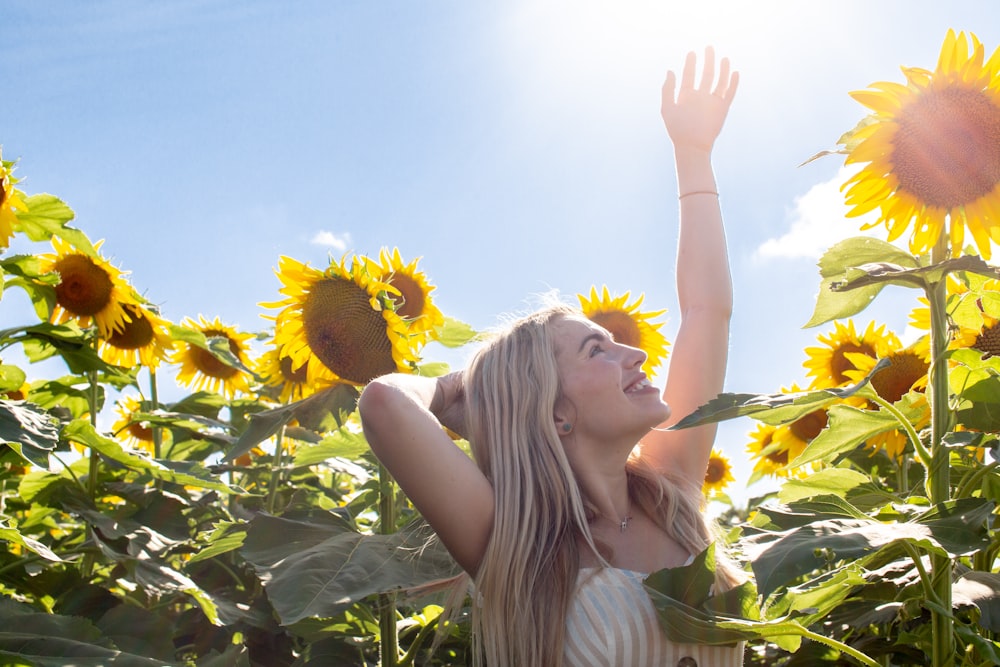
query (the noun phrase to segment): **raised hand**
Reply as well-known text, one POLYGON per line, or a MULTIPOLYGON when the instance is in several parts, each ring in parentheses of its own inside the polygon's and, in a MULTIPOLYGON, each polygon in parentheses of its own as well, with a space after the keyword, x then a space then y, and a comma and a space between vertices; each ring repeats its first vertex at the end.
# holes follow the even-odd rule
POLYGON ((661 114, 668 133, 676 149, 693 148, 710 152, 722 127, 735 94, 739 79, 737 71, 730 72, 729 58, 723 58, 720 63, 717 80, 715 69, 715 55, 712 47, 706 47, 703 70, 699 82, 695 85, 696 55, 691 51, 687 56, 678 89, 676 73, 668 71, 662 89, 661 114))

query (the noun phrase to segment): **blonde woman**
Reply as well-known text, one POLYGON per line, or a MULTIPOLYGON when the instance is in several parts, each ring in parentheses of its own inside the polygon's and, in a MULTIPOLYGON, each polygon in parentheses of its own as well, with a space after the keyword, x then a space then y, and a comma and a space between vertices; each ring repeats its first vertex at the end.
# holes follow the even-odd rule
MULTIPOLYGON (((436 379, 393 374, 370 382, 359 399, 368 443, 461 566, 473 579, 476 595, 473 617, 475 659, 493 667, 707 665, 728 667, 742 664, 742 648, 673 644, 660 630, 653 605, 642 587, 642 577, 659 569, 684 565, 709 545, 713 536, 701 512, 701 487, 715 435, 714 425, 678 431, 663 430, 723 390, 732 296, 724 229, 710 154, 737 88, 738 78, 723 58, 716 73, 713 51, 707 48, 701 76, 696 76, 696 55, 689 53, 680 80, 669 71, 662 89, 662 117, 674 148, 680 203, 680 226, 676 278, 681 316, 664 391, 653 387, 641 369, 646 353, 615 342, 608 332, 568 306, 554 305, 512 323, 486 343, 464 371, 436 379), (474 460, 453 444, 441 425, 467 436, 474 460)), ((733 586, 739 572, 724 566, 717 571, 718 588, 733 586)))

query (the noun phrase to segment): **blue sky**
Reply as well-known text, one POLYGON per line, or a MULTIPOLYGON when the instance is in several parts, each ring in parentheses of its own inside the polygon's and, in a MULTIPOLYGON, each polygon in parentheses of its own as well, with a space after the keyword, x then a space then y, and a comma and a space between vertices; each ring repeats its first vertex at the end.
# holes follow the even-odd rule
MULTIPOLYGON (((975 32, 991 52, 1000 42, 997 5, 986 2, 677 2, 526 0, 475 2, 189 0, 20 3, 0 0, 0 79, 6 92, 0 143, 26 193, 56 193, 77 212, 76 226, 105 243, 101 251, 173 322, 201 314, 253 332, 267 328, 259 302, 278 299, 277 261, 282 254, 320 266, 345 252, 376 254, 381 247, 398 247, 406 260, 419 256, 444 313, 483 329, 530 307, 532 295, 554 288, 569 296, 605 284, 615 292, 644 293, 649 309, 667 308, 664 331, 671 338, 677 324, 673 277, 677 208, 671 148, 659 116, 659 89, 666 69, 681 67, 685 53, 711 44, 741 72, 740 89, 714 156, 729 236, 736 300, 727 391, 768 393, 804 380, 804 349, 829 327, 804 330, 819 286, 815 260, 832 242, 858 233, 857 223, 843 219, 841 160, 833 157, 798 166, 816 152, 831 148, 865 113, 847 94, 879 80, 901 81, 900 65, 933 68, 947 28, 975 32)), ((915 294, 891 287, 856 321, 874 319, 902 335, 915 294)), ((739 420, 723 425, 718 444, 732 458, 740 482, 750 474, 744 450, 752 422, 739 420)), ((0 302, 0 316, 7 326, 34 321, 26 300, 12 290, 0 302)), ((460 363, 465 355, 428 347, 425 358, 460 363)), ((767 490, 764 483, 731 492, 736 500, 767 490)), ((48 246, 20 243, 10 252, 44 252, 48 246)))

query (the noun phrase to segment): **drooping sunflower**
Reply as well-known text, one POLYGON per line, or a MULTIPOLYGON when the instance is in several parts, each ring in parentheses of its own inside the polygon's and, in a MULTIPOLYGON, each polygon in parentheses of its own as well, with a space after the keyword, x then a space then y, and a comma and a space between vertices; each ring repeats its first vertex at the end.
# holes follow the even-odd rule
POLYGON ((300 400, 336 383, 338 379, 315 358, 311 358, 303 365, 294 365, 290 357, 282 355, 277 347, 271 347, 258 358, 255 371, 264 381, 265 386, 271 388, 278 401, 285 403, 300 400), (319 366, 313 374, 313 381, 310 381, 309 364, 319 366))
POLYGON ((26 211, 27 207, 14 186, 18 180, 12 176, 14 162, 4 161, 0 156, 0 248, 7 248, 14 233, 14 227, 17 220, 15 211, 26 211))
MULTIPOLYGON (((192 344, 182 341, 177 344, 171 360, 181 365, 177 375, 177 380, 180 384, 196 390, 203 390, 220 393, 228 398, 233 398, 237 392, 250 393, 250 374, 244 370, 225 364, 209 352, 192 344)), ((249 346, 248 341, 255 336, 251 333, 240 333, 233 327, 223 324, 218 316, 211 322, 199 314, 199 319, 185 318, 181 325, 202 333, 207 339, 221 338, 228 342, 228 350, 246 367, 251 363, 248 358, 249 346)))
POLYGON ((324 272, 287 257, 280 257, 278 276, 284 285, 280 291, 288 298, 278 302, 260 304, 265 307, 281 309, 275 318, 275 341, 281 355, 289 358, 294 369, 306 365, 309 383, 318 380, 322 373, 318 364, 310 363, 311 358, 317 359, 337 378, 353 384, 362 385, 383 374, 395 371, 411 372, 418 359, 404 321, 393 309, 388 299, 399 291, 387 283, 375 279, 367 272, 365 262, 355 255, 348 266, 347 258, 332 263, 324 272))
POLYGON ((669 344, 666 338, 659 330, 663 324, 651 321, 667 311, 663 310, 652 312, 641 312, 639 309, 645 297, 641 293, 633 303, 627 304, 631 292, 612 298, 609 293, 607 286, 603 286, 602 291, 599 295, 595 286, 591 288, 589 298, 581 293, 577 295, 583 312, 586 317, 610 332, 616 342, 642 349, 648 356, 642 368, 649 376, 667 358, 669 344))
POLYGON ((866 355, 873 358, 884 356, 894 346, 898 347, 899 341, 895 334, 886 330, 885 325, 877 326, 872 321, 860 335, 856 332, 853 320, 847 320, 846 324, 839 321, 834 322, 834 331, 817 337, 820 346, 805 348, 807 359, 803 364, 807 371, 807 377, 813 377, 810 387, 814 389, 829 388, 843 386, 851 382, 847 372, 856 368, 847 356, 853 353, 866 355))
POLYGON ((121 330, 116 330, 106 337, 99 337, 99 354, 107 362, 118 366, 129 367, 139 364, 154 369, 169 356, 174 347, 174 342, 168 333, 167 322, 151 309, 138 304, 122 304, 126 315, 126 320, 121 330))
POLYGON ((910 250, 915 254, 924 254, 936 244, 948 220, 952 251, 957 256, 963 245, 965 227, 969 229, 982 257, 991 258, 990 240, 1000 241, 1000 49, 984 62, 984 47, 975 35, 949 30, 943 43, 936 69, 902 68, 908 83, 876 82, 867 90, 850 93, 856 100, 873 111, 867 122, 851 133, 844 143, 849 152, 845 163, 868 163, 844 184, 850 217, 878 210, 878 219, 864 228, 885 224, 890 242, 901 236, 913 222, 910 250))
POLYGON ((788 477, 788 471, 785 466, 801 452, 791 452, 788 448, 788 442, 775 441, 774 437, 777 431, 777 427, 759 421, 755 430, 749 434, 750 440, 747 446, 747 452, 756 460, 753 470, 755 476, 768 476, 788 477))
POLYGON ((424 273, 417 270, 418 258, 405 265, 398 249, 394 248, 391 252, 384 247, 380 252, 378 262, 371 258, 365 257, 367 271, 376 281, 388 284, 397 290, 398 294, 390 293, 388 298, 392 301, 396 313, 407 326, 407 331, 409 335, 418 337, 422 343, 444 322, 444 316, 431 299, 431 293, 435 288, 424 273))
MULTIPOLYGON (((116 402, 116 411, 118 418, 112 426, 112 433, 125 444, 137 449, 143 449, 151 453, 154 453, 154 440, 153 429, 148 423, 135 420, 133 416, 148 409, 148 405, 134 396, 126 395, 116 402)), ((169 437, 169 431, 164 429, 160 432, 169 437)))
MULTIPOLYGON (((920 414, 914 426, 917 430, 924 428, 930 422, 930 412, 923 394, 927 386, 930 361, 929 336, 923 336, 913 344, 905 348, 897 348, 882 357, 889 360, 889 365, 873 375, 870 381, 872 387, 881 399, 894 404, 911 392, 917 392, 920 414)), ((907 436, 903 430, 892 430, 881 433, 870 440, 868 446, 873 450, 882 449, 893 458, 898 459, 903 453, 907 443, 907 436)), ((863 355, 853 354, 849 356, 855 365, 855 369, 848 371, 848 375, 857 383, 872 371, 879 360, 863 355)))
MULTIPOLYGON (((110 338, 113 333, 123 331, 127 320, 125 305, 138 306, 138 301, 130 285, 124 280, 122 272, 98 255, 90 255, 76 249, 68 243, 55 236, 51 240, 56 253, 39 255, 40 268, 43 273, 58 272, 61 281, 54 287, 56 304, 50 316, 51 322, 60 323, 75 319, 79 325, 85 327, 95 322, 101 337, 110 338)), ((99 250, 103 242, 98 242, 93 245, 99 250)))
POLYGON ((728 458, 719 449, 713 449, 710 456, 702 489, 706 495, 713 495, 720 492, 731 482, 735 481, 732 471, 732 467, 728 458))

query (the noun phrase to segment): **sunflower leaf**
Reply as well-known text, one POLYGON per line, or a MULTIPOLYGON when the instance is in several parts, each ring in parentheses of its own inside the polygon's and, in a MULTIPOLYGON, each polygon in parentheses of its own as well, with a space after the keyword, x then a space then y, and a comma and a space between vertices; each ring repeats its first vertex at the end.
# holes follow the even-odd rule
POLYGON ((329 431, 339 427, 344 414, 353 412, 357 404, 358 392, 355 387, 345 384, 338 384, 292 404, 250 415, 248 427, 239 437, 223 460, 229 462, 248 452, 258 444, 274 435, 285 425, 295 419, 304 427, 317 432, 329 431))
POLYGON ((48 468, 48 453, 56 449, 59 438, 58 429, 54 419, 49 415, 33 408, 39 407, 30 403, 16 402, 0 399, 0 442, 6 443, 28 461, 43 468, 48 468))
POLYGON ((872 390, 865 388, 873 375, 886 367, 891 363, 889 359, 881 359, 861 381, 851 386, 802 392, 769 394, 724 393, 704 404, 672 426, 669 430, 678 430, 727 420, 744 416, 750 416, 765 423, 775 425, 789 422, 809 413, 855 394, 867 395, 872 390))
POLYGON ((832 283, 830 287, 836 291, 852 290, 879 284, 890 284, 923 287, 931 283, 942 281, 948 273, 969 272, 1000 280, 1000 269, 987 265, 979 256, 963 256, 946 260, 933 265, 912 268, 908 268, 889 262, 873 262, 849 268, 843 275, 843 279, 832 283))
POLYGON ((432 334, 434 340, 446 347, 453 348, 457 348, 477 339, 480 334, 469 325, 451 317, 446 316, 443 323, 434 329, 432 334))
POLYGON ((23 200, 28 210, 16 212, 18 227, 32 241, 50 240, 52 236, 58 236, 86 255, 96 258, 97 252, 83 231, 66 225, 76 216, 73 210, 56 196, 44 193, 28 196, 23 200))
POLYGON ((18 390, 23 386, 26 380, 26 375, 23 370, 16 366, 7 364, 0 364, 0 392, 9 392, 18 390))
POLYGON ((822 280, 813 316, 803 327, 810 328, 837 319, 849 317, 865 309, 883 288, 882 284, 862 286, 846 291, 835 291, 834 285, 842 283, 847 277, 850 270, 866 264, 881 263, 893 264, 905 268, 915 268, 919 265, 916 258, 891 244, 871 237, 854 237, 840 241, 825 252, 818 264, 822 280))
POLYGON ((868 411, 844 405, 834 405, 828 411, 828 426, 815 437, 801 454, 789 463, 789 468, 796 468, 818 460, 831 462, 840 454, 851 451, 872 437, 884 432, 901 428, 898 421, 891 413, 880 411, 868 411))

